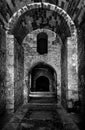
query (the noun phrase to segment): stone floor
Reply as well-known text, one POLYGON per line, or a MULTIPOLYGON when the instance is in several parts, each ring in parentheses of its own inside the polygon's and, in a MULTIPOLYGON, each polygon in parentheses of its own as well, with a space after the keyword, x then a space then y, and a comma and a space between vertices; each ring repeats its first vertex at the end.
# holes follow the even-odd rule
POLYGON ((22 121, 20 125, 18 130, 28 130, 26 129, 31 130, 56 130, 56 128, 59 130, 63 130, 63 127, 61 123, 59 118, 57 117, 55 116, 57 116, 56 111, 55 111, 51 109, 49 110, 43 109, 43 107, 39 106, 37 110, 37 108, 34 110, 29 110, 22 121))
POLYGON ((13 114, 8 114, 4 111, 0 116, 0 130, 2 130, 2 129, 6 123, 10 121, 11 117, 13 117, 13 114))
POLYGON ((57 104, 56 101, 57 100, 51 99, 46 99, 48 98, 43 99, 39 99, 40 98, 36 99, 31 99, 29 103, 20 107, 18 111, 14 114, 13 118, 9 121, 2 130, 79 130, 77 126, 73 121, 71 117, 69 115, 63 108, 62 106, 57 104))

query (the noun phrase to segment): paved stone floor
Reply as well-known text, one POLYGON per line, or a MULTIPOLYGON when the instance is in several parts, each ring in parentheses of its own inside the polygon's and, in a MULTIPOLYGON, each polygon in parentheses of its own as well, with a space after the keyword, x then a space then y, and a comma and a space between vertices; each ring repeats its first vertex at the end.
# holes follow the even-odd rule
POLYGON ((72 120, 66 112, 62 107, 63 106, 58 105, 56 102, 56 100, 51 98, 51 99, 48 98, 42 99, 37 98, 39 99, 34 99, 30 100, 30 102, 28 104, 24 105, 15 113, 13 117, 9 122, 3 129, 4 130, 79 130, 75 123, 72 120))
POLYGON ((35 106, 32 105, 32 108, 29 109, 22 121, 20 125, 19 124, 19 129, 17 130, 57 130, 55 129, 59 130, 63 130, 63 126, 59 118, 58 112, 57 114, 56 111, 56 104, 53 108, 53 105, 49 104, 47 105, 35 105, 37 106, 33 105, 35 106))

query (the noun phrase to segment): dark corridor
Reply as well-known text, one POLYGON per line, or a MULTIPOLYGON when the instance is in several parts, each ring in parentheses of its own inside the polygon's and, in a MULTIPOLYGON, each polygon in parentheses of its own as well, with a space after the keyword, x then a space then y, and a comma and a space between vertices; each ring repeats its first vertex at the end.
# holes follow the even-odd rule
POLYGON ((49 79, 48 78, 44 76, 40 76, 36 81, 36 91, 49 91, 49 79))

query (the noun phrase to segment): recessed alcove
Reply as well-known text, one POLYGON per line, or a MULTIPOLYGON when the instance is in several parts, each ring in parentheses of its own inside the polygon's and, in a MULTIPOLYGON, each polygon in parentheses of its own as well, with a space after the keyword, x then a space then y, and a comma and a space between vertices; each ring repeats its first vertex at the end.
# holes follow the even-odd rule
POLYGON ((56 91, 57 89, 57 85, 56 87, 57 81, 57 76, 56 72, 50 65, 43 63, 39 63, 36 65, 31 69, 29 75, 30 73, 30 81, 29 79, 30 83, 29 82, 30 86, 30 92, 43 92, 43 93, 47 92, 51 93, 49 92, 54 92, 54 93, 58 91, 56 91))
POLYGON ((37 52, 42 55, 48 53, 48 35, 46 33, 42 32, 38 34, 37 37, 37 52))

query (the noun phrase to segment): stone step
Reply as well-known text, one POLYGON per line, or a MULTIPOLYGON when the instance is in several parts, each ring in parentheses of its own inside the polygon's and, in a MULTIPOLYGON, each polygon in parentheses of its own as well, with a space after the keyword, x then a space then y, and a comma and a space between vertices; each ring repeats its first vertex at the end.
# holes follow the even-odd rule
POLYGON ((48 103, 46 104, 51 103, 57 103, 57 99, 54 97, 30 97, 29 102, 30 103, 48 103))
POLYGON ((34 111, 37 110, 35 111, 41 110, 48 111, 52 110, 51 111, 56 109, 57 108, 57 104, 53 103, 47 103, 49 104, 45 103, 29 103, 29 109, 33 111, 34 111))
POLYGON ((56 97, 56 93, 54 92, 30 92, 29 97, 56 97))

